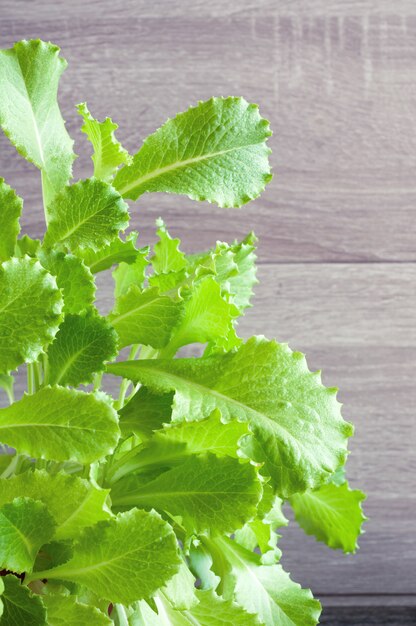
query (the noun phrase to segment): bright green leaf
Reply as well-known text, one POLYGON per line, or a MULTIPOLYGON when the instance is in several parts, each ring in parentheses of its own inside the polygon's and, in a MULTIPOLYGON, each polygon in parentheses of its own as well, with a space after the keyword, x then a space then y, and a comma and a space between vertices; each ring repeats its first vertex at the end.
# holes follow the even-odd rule
POLYGON ((14 576, 8 574, 3 580, 5 589, 2 596, 2 600, 4 607, 1 619, 1 626, 47 626, 46 615, 46 610, 41 597, 31 593, 28 587, 22 584, 20 580, 14 576))
POLYGON ((15 251, 14 256, 21 258, 25 256, 36 257, 38 253, 41 246, 41 243, 39 239, 33 239, 26 234, 19 238, 16 242, 15 251))
MULTIPOLYGON (((221 570, 223 588, 225 597, 232 598, 249 612, 257 614, 262 624, 266 626, 314 626, 318 623, 321 610, 320 603, 314 599, 310 590, 301 588, 299 584, 294 583, 279 564, 262 565, 259 555, 244 548, 227 537, 218 537, 209 540, 209 544, 216 546, 222 562, 226 561, 226 571, 222 570, 223 564, 219 566, 221 570)), ((214 557, 214 571, 217 564, 214 557)))
POLYGON ((147 256, 150 249, 147 247, 137 251, 137 257, 133 263, 129 263, 121 262, 112 274, 115 285, 114 297, 116 299, 126 294, 131 286, 134 285, 138 288, 142 289, 144 284, 147 267, 149 263, 147 256))
POLYGON ((316 489, 293 495, 290 500, 297 521, 307 534, 315 536, 317 540, 325 543, 333 549, 341 549, 346 553, 355 552, 358 547, 357 541, 359 536, 362 532, 361 527, 366 518, 363 513, 361 503, 365 498, 365 494, 359 490, 351 490, 346 482, 339 486, 332 483, 325 484, 316 489))
POLYGON ((189 609, 197 604, 198 600, 196 595, 195 578, 190 571, 185 560, 182 561, 178 571, 166 584, 162 591, 170 603, 175 609, 182 610, 189 609))
POLYGON ((49 384, 56 384, 76 386, 82 384, 88 384, 92 382, 94 374, 105 370, 105 362, 114 359, 117 353, 117 334, 106 319, 94 313, 90 313, 82 315, 67 315, 59 330, 54 341, 48 350, 49 368, 49 384))
POLYGON ((52 595, 45 595, 42 598, 47 610, 48 626, 78 626, 82 625, 95 626, 111 626, 113 623, 108 616, 95 607, 79 602, 76 597, 72 596, 52 595))
POLYGON ((24 362, 34 362, 42 352, 53 339, 58 330, 61 319, 61 312, 63 304, 61 294, 56 285, 56 281, 36 260, 26 257, 22 259, 13 258, 3 263, 0 267, 0 373, 8 373, 24 362))
POLYGON ((223 207, 238 207, 257 197, 271 178, 266 141, 271 134, 268 122, 260 117, 257 106, 248 104, 243 98, 213 98, 196 106, 168 121, 158 130, 147 138, 138 153, 134 156, 132 164, 121 169, 116 176, 114 184, 123 196, 134 200, 144 193, 160 191, 187 195, 194 200, 207 200, 223 207))
POLYGON ((0 389, 2 389, 6 392, 10 405, 14 400, 14 378, 12 375, 4 374, 0 374, 0 389))
POLYGON ((83 585, 101 597, 111 602, 117 602, 128 604, 152 595, 156 590, 165 584, 178 571, 180 560, 175 536, 171 527, 155 511, 147 512, 135 508, 107 522, 101 522, 90 529, 86 529, 75 546, 72 558, 67 562, 55 568, 32 574, 28 580, 42 579, 45 575, 49 579, 62 579, 83 585))
POLYGON ((171 340, 162 356, 173 356, 180 347, 193 343, 205 343, 218 340, 225 340, 233 331, 233 320, 238 316, 238 311, 235 306, 226 302, 221 295, 220 287, 213 277, 208 277, 196 284, 189 298, 183 303, 183 314, 178 325, 174 329, 171 340))
POLYGON ((181 516, 188 531, 200 533, 209 529, 219 532, 231 532, 240 527, 256 514, 256 507, 261 495, 261 486, 255 470, 251 465, 229 457, 218 458, 213 455, 191 457, 183 463, 163 473, 148 483, 137 488, 134 476, 128 476, 126 480, 122 479, 111 489, 112 501, 115 506, 136 506, 154 508, 167 512, 174 516, 181 516))
POLYGON ((172 411, 173 393, 161 394, 154 394, 145 387, 141 387, 132 398, 119 412, 121 432, 126 436, 133 433, 145 439, 151 436, 154 431, 160 429, 164 424, 170 421, 172 411))
POLYGON ((160 217, 156 222, 158 228, 156 232, 159 239, 153 249, 154 253, 151 259, 152 266, 155 274, 168 274, 172 272, 179 272, 185 268, 187 263, 186 262, 185 254, 179 249, 180 243, 180 239, 171 237, 168 232, 163 220, 160 217))
POLYGON ((66 184, 72 174, 72 163, 75 157, 72 149, 73 143, 68 134, 58 106, 57 95, 59 79, 66 66, 66 61, 61 57, 57 46, 37 40, 17 42, 11 49, 0 51, 0 123, 5 133, 21 155, 40 169, 42 173, 43 188, 47 207, 53 198, 66 184))
POLYGON ((20 229, 19 219, 23 208, 23 200, 17 196, 15 192, 10 186, 5 183, 4 179, 0 178, 0 231, 1 235, 0 240, 0 262, 6 260, 12 256, 14 252, 15 246, 20 229))
POLYGON ((248 422, 256 443, 251 448, 256 461, 265 462, 265 468, 271 475, 279 493, 284 496, 319 484, 345 461, 347 440, 352 433, 352 426, 342 420, 335 389, 327 389, 321 384, 319 374, 309 372, 303 354, 291 351, 286 345, 260 338, 252 338, 236 352, 199 359, 151 360, 113 364, 108 366, 108 371, 145 385, 158 393, 176 391, 173 407, 172 421, 197 420, 207 416, 217 407, 226 421, 233 419, 248 422))
POLYGON ((89 309, 92 307, 95 297, 95 288, 94 279, 88 267, 86 267, 82 260, 73 254, 66 254, 60 251, 48 251, 42 250, 39 255, 39 259, 44 268, 48 270, 56 279, 57 285, 62 291, 64 299, 64 312, 77 314, 89 309))
POLYGON ((155 466, 172 466, 182 461, 189 455, 210 452, 218 456, 229 456, 238 459, 238 442, 248 431, 247 424, 234 421, 226 424, 222 423, 219 411, 214 411, 212 415, 198 422, 185 422, 167 426, 161 430, 157 430, 146 444, 140 446, 136 458, 130 459, 129 466, 136 471, 155 466))
POLYGON ((157 288, 151 288, 141 291, 137 286, 132 285, 126 295, 117 298, 114 311, 107 317, 118 334, 120 347, 138 343, 151 346, 155 348, 161 348, 167 345, 174 327, 177 323, 181 314, 181 307, 179 303, 166 296, 160 296, 157 288))
POLYGON ((111 119, 107 117, 104 122, 100 122, 93 118, 88 109, 86 103, 82 103, 77 106, 78 113, 82 116, 84 123, 81 129, 87 136, 94 149, 92 160, 94 164, 94 176, 99 179, 109 182, 120 165, 125 164, 130 164, 131 158, 128 153, 115 138, 114 132, 119 127, 111 119))
POLYGON ((56 522, 56 527, 54 538, 60 540, 75 537, 82 529, 95 524, 100 521, 107 519, 112 516, 105 504, 109 491, 99 488, 88 481, 75 476, 62 473, 51 475, 44 470, 28 471, 7 479, 0 479, 0 506, 11 501, 16 497, 27 497, 44 503, 56 522))
POLYGON ((4 569, 19 573, 31 571, 37 554, 41 546, 52 538, 55 530, 55 522, 44 503, 29 498, 19 497, 0 507, 0 569, 4 569))
POLYGON ((92 273, 97 273, 111 268, 114 264, 123 262, 129 264, 134 263, 142 251, 137 249, 135 244, 138 236, 137 232, 133 231, 127 235, 124 240, 118 237, 110 243, 97 251, 88 248, 78 251, 79 256, 83 259, 85 264, 89 267, 92 273))
POLYGON ((73 250, 79 248, 97 250, 111 243, 117 236, 119 232, 127 228, 129 215, 127 205, 113 187, 102 181, 92 178, 80 181, 65 188, 54 200, 49 208, 50 220, 45 237, 45 245, 50 246, 56 243, 64 244, 73 250))
POLYGON ((260 623, 255 615, 250 615, 242 608, 230 600, 224 600, 211 591, 197 591, 198 604, 188 610, 176 610, 165 595, 159 594, 155 600, 157 613, 144 601, 140 602, 129 622, 133 626, 260 626, 260 623))
POLYGON ((117 442, 119 435, 117 415, 113 408, 105 401, 98 398, 94 395, 61 387, 45 387, 32 395, 27 395, 7 408, 0 409, 0 441, 17 449, 20 454, 27 454, 34 457, 58 461, 75 460, 81 463, 90 463, 112 452, 117 442))

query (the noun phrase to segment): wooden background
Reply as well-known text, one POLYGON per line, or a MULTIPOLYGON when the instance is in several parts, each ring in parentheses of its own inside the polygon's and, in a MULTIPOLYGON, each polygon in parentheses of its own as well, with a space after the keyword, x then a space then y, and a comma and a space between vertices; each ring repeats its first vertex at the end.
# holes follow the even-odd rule
MULTIPOLYGON (((370 519, 357 556, 337 554, 303 535, 295 525, 283 533, 283 564, 298 581, 309 586, 330 606, 416 606, 415 530, 416 358, 416 10, 415 1, 303 0, 89 0, 0 0, 0 41, 3 48, 22 38, 39 37, 59 43, 70 64, 61 84, 60 101, 80 157, 76 164, 76 176, 91 175, 89 154, 73 105, 85 100, 96 117, 112 116, 120 124, 119 137, 131 151, 169 116, 210 95, 242 95, 258 104, 273 126, 272 148, 275 178, 262 197, 244 209, 225 211, 172 196, 148 195, 133 207, 132 226, 142 231, 142 241, 153 238, 154 219, 161 214, 189 252, 208 247, 218 238, 230 240, 254 229, 260 238, 259 277, 255 306, 241 324, 245 334, 261 333, 287 341, 292 347, 306 352, 312 368, 323 368, 325 384, 339 386, 345 416, 357 425, 348 469, 352 484, 369 492, 366 512, 370 519)), ((33 236, 40 235, 43 227, 38 173, 16 155, 3 137, 0 141, 0 174, 26 198, 25 228, 33 236)), ((377 623, 357 609, 363 624, 377 623)), ((407 608, 402 615, 413 623, 414 613, 407 608)))

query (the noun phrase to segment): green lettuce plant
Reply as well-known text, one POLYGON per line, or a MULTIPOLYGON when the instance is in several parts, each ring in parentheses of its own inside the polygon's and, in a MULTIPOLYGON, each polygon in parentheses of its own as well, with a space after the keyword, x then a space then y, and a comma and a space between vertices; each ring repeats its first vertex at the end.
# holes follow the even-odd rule
POLYGON ((0 597, 2 625, 96 626, 115 623, 120 626, 217 625, 309 625, 318 623, 321 604, 292 580, 281 566, 277 530, 288 523, 281 506, 287 502, 304 531, 333 548, 354 553, 363 518, 360 491, 350 489, 343 473, 352 426, 342 419, 335 389, 322 386, 320 375, 309 371, 303 354, 259 335, 245 341, 237 335, 237 321, 249 306, 256 275, 255 235, 231 244, 220 242, 201 254, 186 255, 161 220, 157 225, 157 242, 151 251, 134 232, 126 233, 129 221, 128 203, 147 192, 169 192, 215 203, 221 207, 238 207, 258 196, 271 178, 266 141, 271 133, 257 107, 240 98, 214 98, 174 117, 146 139, 133 157, 116 140, 113 120, 96 121, 84 103, 77 106, 83 131, 93 146, 93 176, 72 183, 73 146, 57 104, 58 81, 66 65, 56 46, 40 41, 23 41, 0 53, 0 125, 20 155, 40 169, 46 226, 43 241, 20 235, 21 197, 1 178, 0 182, 0 385, 5 393, 0 411, 0 440, 5 447, 0 458, 0 597), (112 270, 115 298, 110 314, 102 316, 95 307, 95 275, 112 270), (27 392, 15 398, 13 372, 19 367, 27 371, 27 392), (199 359, 178 355, 178 351, 193 344, 205 347, 199 359), (129 350, 128 360, 116 359, 124 347, 129 350), (117 384, 114 398, 107 392, 117 384))

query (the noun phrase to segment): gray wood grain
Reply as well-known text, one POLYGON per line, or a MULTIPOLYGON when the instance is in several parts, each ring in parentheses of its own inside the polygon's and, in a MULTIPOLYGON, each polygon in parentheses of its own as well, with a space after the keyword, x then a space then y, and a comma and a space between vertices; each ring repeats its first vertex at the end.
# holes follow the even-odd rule
MULTIPOLYGON (((339 385, 345 416, 357 425, 348 466, 352 484, 369 492, 366 511, 370 519, 357 556, 342 556, 305 537, 294 523, 283 534, 284 564, 298 582, 310 586, 331 605, 413 605, 416 597, 414 523, 416 507, 413 479, 415 471, 416 270, 415 170, 416 156, 416 7, 413 0, 228 0, 154 0, 92 0, 86 4, 80 0, 1 0, 0 36, 3 48, 22 38, 39 37, 59 43, 70 64, 61 84, 60 102, 79 156, 74 175, 80 178, 91 174, 87 143, 73 105, 85 99, 96 116, 112 115, 120 125, 119 136, 131 151, 137 149, 142 139, 170 116, 211 95, 241 94, 260 105, 276 133, 271 140, 275 178, 261 199, 241 210, 225 211, 172 196, 146 195, 132 209, 132 226, 140 230, 143 243, 153 239, 153 220, 161 214, 189 252, 201 249, 219 238, 230 240, 254 229, 260 237, 260 281, 254 306, 240 326, 243 334, 265 333, 306 352, 311 368, 322 368, 324 384, 339 385)), ((0 140, 0 174, 26 198, 24 225, 32 236, 43 230, 39 174, 15 154, 3 136, 0 140)), ((389 613, 328 613, 326 624, 395 623, 389 613)), ((108 278, 103 281, 103 305, 108 307, 111 286, 108 278)), ((399 619, 410 624, 414 616, 405 610, 399 619)))
MULTIPOLYGON (((112 114, 121 126, 119 134, 131 150, 137 149, 142 138, 174 113, 214 94, 244 94, 247 99, 258 102, 265 116, 270 117, 275 134, 271 141, 276 177, 262 198, 242 211, 223 212, 206 204, 196 205, 184 198, 151 195, 142 199, 133 214, 133 223, 148 238, 150 222, 162 212, 170 224, 180 224, 184 239, 194 249, 218 237, 228 239, 254 228, 260 236, 262 261, 335 261, 415 260, 416 221, 412 219, 416 196, 414 173, 416 162, 416 138, 414 109, 416 54, 416 8, 411 12, 412 3, 368 3, 366 13, 362 2, 335 3, 327 15, 327 3, 312 1, 313 14, 308 14, 309 3, 263 2, 206 3, 176 2, 94 2, 80 9, 80 3, 8 1, 2 3, 0 38, 5 47, 20 38, 38 36, 59 42, 70 64, 62 83, 61 100, 68 126, 77 140, 77 152, 84 155, 76 165, 76 176, 85 176, 92 171, 73 105, 85 99, 97 116, 112 114)), ((27 165, 12 159, 13 151, 3 138, 0 144, 2 173, 26 198, 29 210, 25 223, 38 233, 40 189, 36 172, 27 165)))

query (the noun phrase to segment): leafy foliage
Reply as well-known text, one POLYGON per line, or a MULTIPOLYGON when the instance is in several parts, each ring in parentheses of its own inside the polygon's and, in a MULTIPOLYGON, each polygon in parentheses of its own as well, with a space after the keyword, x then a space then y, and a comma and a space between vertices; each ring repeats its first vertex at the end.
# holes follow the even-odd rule
POLYGON ((364 494, 347 486, 344 465, 352 426, 342 419, 335 389, 325 389, 318 373, 309 372, 304 356, 262 336, 244 340, 238 336, 238 321, 250 306, 256 280, 256 239, 253 233, 230 244, 220 241, 202 253, 187 255, 159 218, 156 227, 157 242, 151 248, 143 244, 135 231, 128 232, 129 208, 125 199, 137 200, 145 192, 169 192, 234 208, 257 197, 271 178, 267 141, 271 130, 255 106, 240 98, 212 98, 165 122, 131 157, 113 135, 118 126, 109 118, 98 122, 84 104, 78 105, 82 128, 93 148, 93 177, 71 182, 74 154, 57 101, 58 82, 66 65, 56 46, 38 40, 18 42, 12 49, 0 51, 0 124, 19 153, 41 170, 46 225, 43 241, 19 232, 23 200, 0 178, 0 497, 0 626, 106 626, 219 626, 308 626, 319 623, 320 603, 293 581, 280 565, 279 531, 288 524, 283 507, 290 503, 300 527, 331 547, 354 552, 364 519, 361 507, 364 494), (97 274, 102 282, 114 282, 114 304, 95 302, 97 274), (27 390, 15 394, 15 379, 20 391, 22 370, 27 376, 27 390), (176 358, 183 348, 203 356, 176 358))

